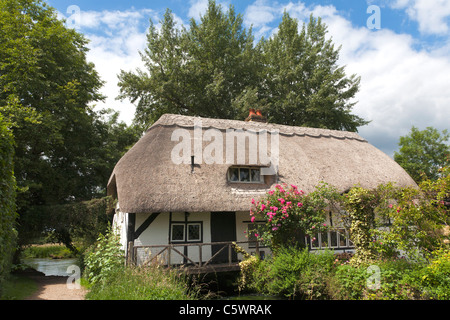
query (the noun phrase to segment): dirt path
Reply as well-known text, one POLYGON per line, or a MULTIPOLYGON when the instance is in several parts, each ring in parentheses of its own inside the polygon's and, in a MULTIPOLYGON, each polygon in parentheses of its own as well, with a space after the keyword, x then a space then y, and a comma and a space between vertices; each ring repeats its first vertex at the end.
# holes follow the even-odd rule
POLYGON ((42 274, 29 274, 28 277, 36 281, 39 287, 37 291, 25 300, 84 300, 86 290, 82 287, 79 289, 69 289, 67 285, 67 281, 68 277, 56 276, 45 276, 42 274))

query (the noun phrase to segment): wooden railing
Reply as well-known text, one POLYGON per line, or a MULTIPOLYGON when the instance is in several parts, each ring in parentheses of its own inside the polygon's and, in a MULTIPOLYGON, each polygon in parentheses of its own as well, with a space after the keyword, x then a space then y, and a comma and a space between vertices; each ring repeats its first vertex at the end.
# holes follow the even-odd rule
POLYGON ((188 244, 184 243, 182 244, 174 243, 166 245, 155 245, 143 246, 141 245, 135 246, 131 240, 128 245, 128 251, 127 264, 137 265, 137 257, 138 249, 148 249, 151 251, 158 249, 160 250, 155 253, 153 251, 150 259, 145 262, 149 264, 155 262, 162 253, 166 252, 165 264, 169 267, 173 266, 173 254, 183 257, 183 265, 189 265, 190 268, 199 268, 197 269, 205 268, 213 264, 215 259, 223 252, 227 252, 227 261, 224 263, 229 265, 229 266, 237 264, 237 261, 233 261, 234 245, 253 244, 255 253, 258 257, 260 254, 259 245, 258 241, 235 241, 204 243, 192 243, 188 244), (185 247, 198 247, 198 261, 195 261, 183 252, 185 247), (214 246, 217 250, 207 261, 203 262, 203 247, 214 246), (180 252, 180 247, 184 248, 180 252))

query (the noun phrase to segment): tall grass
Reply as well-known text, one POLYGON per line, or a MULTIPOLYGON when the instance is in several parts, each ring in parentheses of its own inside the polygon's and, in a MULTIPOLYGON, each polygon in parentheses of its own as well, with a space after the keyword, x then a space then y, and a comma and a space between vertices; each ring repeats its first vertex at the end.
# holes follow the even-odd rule
POLYGON ((62 258, 72 258, 76 256, 66 247, 67 246, 55 244, 53 245, 33 245, 23 250, 22 255, 21 253, 22 258, 28 259, 33 258, 55 258, 53 257, 62 258))
POLYGON ((189 300, 198 298, 196 292, 192 290, 188 284, 187 277, 175 270, 166 269, 157 265, 143 267, 125 267, 117 269, 106 278, 94 284, 86 296, 87 300, 189 300))

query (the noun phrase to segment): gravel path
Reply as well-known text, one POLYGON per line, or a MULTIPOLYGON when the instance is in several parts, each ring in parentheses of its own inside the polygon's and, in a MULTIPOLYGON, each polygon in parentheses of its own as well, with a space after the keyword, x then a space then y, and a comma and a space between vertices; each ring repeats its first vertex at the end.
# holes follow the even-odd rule
POLYGON ((84 300, 86 290, 82 287, 79 289, 69 289, 67 285, 67 281, 68 277, 54 276, 45 276, 41 274, 35 274, 27 276, 29 277, 37 282, 39 288, 36 292, 29 297, 24 300, 84 300))

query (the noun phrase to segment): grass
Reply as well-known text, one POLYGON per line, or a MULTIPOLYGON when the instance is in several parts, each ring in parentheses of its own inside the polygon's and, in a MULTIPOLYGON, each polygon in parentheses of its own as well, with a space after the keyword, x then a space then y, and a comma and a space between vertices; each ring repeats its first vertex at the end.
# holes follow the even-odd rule
POLYGON ((75 256, 66 246, 57 244, 46 244, 44 245, 33 245, 25 249, 22 253, 22 258, 28 259, 33 258, 74 258, 75 256))
POLYGON ((2 295, 0 298, 2 300, 22 300, 34 293, 38 288, 37 283, 33 280, 25 276, 14 275, 10 275, 6 281, 4 282, 3 287, 2 295))
POLYGON ((148 267, 127 267, 118 269, 116 272, 108 276, 108 278, 93 285, 89 288, 90 290, 86 296, 86 300, 190 300, 196 298, 196 293, 191 290, 184 275, 173 270, 169 270, 156 266, 148 267))

